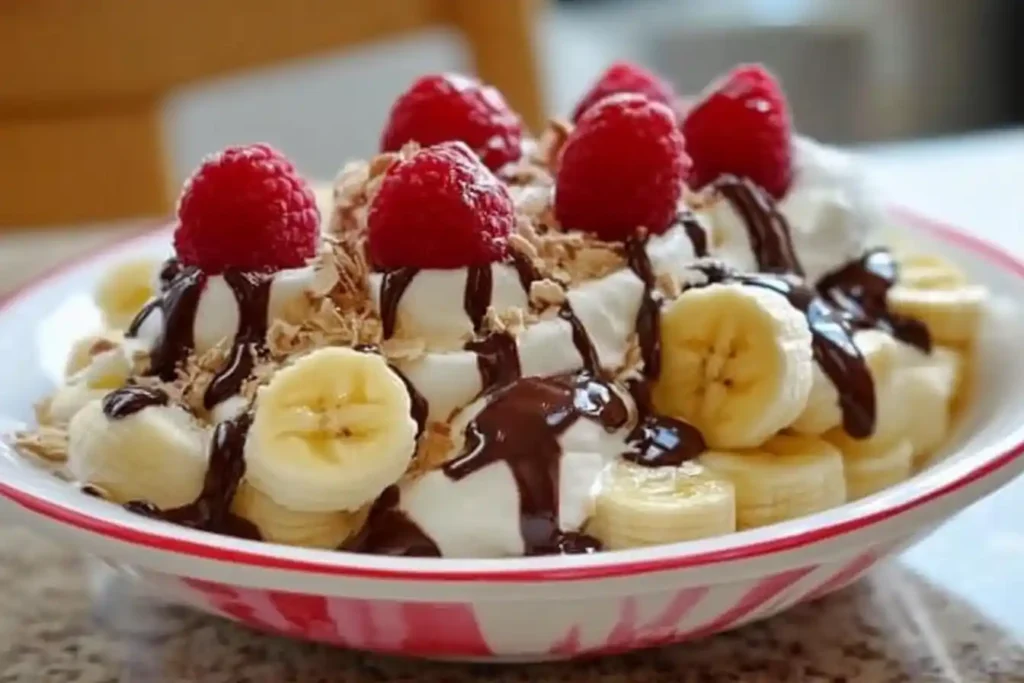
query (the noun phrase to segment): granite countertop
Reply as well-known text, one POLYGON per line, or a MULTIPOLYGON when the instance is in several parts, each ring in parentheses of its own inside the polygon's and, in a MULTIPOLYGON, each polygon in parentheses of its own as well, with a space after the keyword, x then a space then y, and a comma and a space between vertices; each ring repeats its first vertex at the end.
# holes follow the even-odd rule
MULTIPOLYGON (((205 682, 426 681, 637 682, 738 681, 753 683, 943 681, 1024 683, 1024 478, 957 516, 928 538, 846 590, 763 622, 690 644, 580 663, 508 666, 423 663, 338 650, 256 633, 228 622, 157 603, 134 592, 132 580, 17 527, 0 528, 0 682, 205 682)), ((981 234, 1024 254, 1024 231, 1020 231, 1024 194, 1006 191, 982 216, 961 190, 981 178, 1024 178, 1024 132, 881 152, 874 156, 880 171, 901 187, 898 193, 919 208, 978 228, 981 234), (1001 163, 1007 172, 991 172, 1001 163)), ((0 236, 0 294, 55 261, 117 237, 132 228, 114 226, 90 231, 75 230, 0 236)))

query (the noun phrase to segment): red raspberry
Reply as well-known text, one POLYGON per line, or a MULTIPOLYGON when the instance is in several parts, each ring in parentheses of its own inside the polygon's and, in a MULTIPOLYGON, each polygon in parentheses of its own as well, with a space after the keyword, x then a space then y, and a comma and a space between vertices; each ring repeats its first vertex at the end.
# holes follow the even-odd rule
POLYGON ((555 202, 556 217, 564 228, 590 231, 606 241, 622 241, 642 227, 653 233, 662 233, 673 221, 690 163, 685 151, 684 140, 671 110, 665 105, 634 94, 620 94, 604 99, 585 113, 564 146, 556 179, 555 202))
POLYGON ((370 207, 368 217, 368 247, 370 259, 376 267, 386 269, 405 267, 448 269, 489 264, 501 260, 507 254, 508 238, 514 224, 514 208, 507 190, 462 142, 448 142, 419 150, 410 158, 400 161, 389 168, 370 207))
POLYGON ((313 192, 285 157, 268 145, 257 144, 227 148, 206 158, 185 184, 178 205, 178 225, 174 234, 174 246, 180 261, 187 265, 196 266, 209 273, 218 273, 228 269, 265 272, 301 266, 316 254, 319 234, 319 216, 313 192))
POLYGON ((625 93, 633 93, 643 95, 653 101, 662 103, 672 108, 676 97, 672 86, 661 78, 640 66, 629 62, 622 61, 613 63, 584 95, 577 104, 572 115, 572 121, 577 122, 584 112, 602 99, 612 94, 625 93))
POLYGON ((438 74, 421 77, 393 103, 381 140, 381 151, 397 151, 406 143, 414 141, 424 146, 450 141, 463 141, 480 157, 488 168, 494 170, 521 157, 522 125, 517 115, 512 111, 499 91, 472 78, 456 74, 438 74))
POLYGON ((687 150, 694 163, 692 182, 695 187, 702 187, 724 174, 747 177, 778 199, 784 196, 792 180, 791 121, 785 96, 776 80, 762 65, 742 65, 732 70, 724 79, 713 84, 710 91, 689 112, 682 125, 687 144, 687 150))

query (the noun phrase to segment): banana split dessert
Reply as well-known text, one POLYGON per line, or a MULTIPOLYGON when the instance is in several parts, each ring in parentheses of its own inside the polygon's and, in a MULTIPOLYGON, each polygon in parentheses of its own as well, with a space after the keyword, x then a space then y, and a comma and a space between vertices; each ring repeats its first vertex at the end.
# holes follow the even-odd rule
POLYGON ((141 258, 118 264, 102 278, 95 296, 108 328, 75 344, 63 386, 38 406, 38 426, 15 439, 20 452, 46 459, 83 491, 151 518, 216 533, 302 546, 401 556, 494 557, 593 552, 699 539, 793 519, 871 494, 910 477, 944 444, 988 295, 946 259, 878 243, 888 218, 880 199, 846 155, 794 134, 786 100, 775 78, 759 65, 738 66, 684 108, 668 84, 633 63, 610 67, 581 99, 570 120, 553 120, 540 136, 529 136, 499 92, 469 77, 447 74, 423 76, 395 101, 381 137, 380 155, 345 165, 334 182, 329 209, 320 216, 312 190, 280 153, 265 144, 230 148, 208 157, 183 187, 174 228, 174 255, 163 263, 141 258))

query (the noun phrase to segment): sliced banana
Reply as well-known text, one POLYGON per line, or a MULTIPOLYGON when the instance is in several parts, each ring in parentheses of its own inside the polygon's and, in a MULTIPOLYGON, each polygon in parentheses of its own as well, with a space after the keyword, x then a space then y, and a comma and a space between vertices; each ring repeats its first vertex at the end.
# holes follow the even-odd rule
POLYGON ((94 298, 108 327, 122 330, 128 327, 137 313, 156 292, 158 275, 162 262, 158 259, 150 257, 137 257, 117 263, 102 275, 95 289, 94 298))
POLYGON ((778 435, 765 442, 759 449, 735 452, 709 451, 700 456, 700 461, 714 472, 732 482, 735 488, 737 507, 737 528, 744 529, 758 527, 807 515, 837 506, 845 502, 846 496, 842 455, 836 447, 818 437, 778 435))
POLYGON ((894 312, 919 320, 927 326, 934 342, 941 344, 963 345, 972 341, 980 327, 988 293, 985 287, 968 283, 966 275, 954 264, 938 256, 928 255, 907 255, 900 258, 900 273, 898 283, 890 289, 887 296, 888 305, 894 312))
POLYGON ((915 460, 919 465, 941 445, 950 430, 952 404, 962 381, 963 367, 963 357, 955 350, 944 347, 934 347, 929 355, 908 346, 905 354, 906 364, 897 371, 903 390, 904 399, 909 407, 906 428, 906 434, 911 443, 915 460))
POLYGON ((842 452, 846 482, 847 500, 855 500, 882 490, 907 479, 913 473, 913 447, 909 439, 904 438, 883 445, 869 444, 851 437, 841 430, 835 430, 824 437, 842 452))
POLYGON ((593 515, 587 526, 587 532, 600 540, 606 549, 620 549, 661 544, 716 536, 736 531, 734 490, 731 483, 696 462, 688 462, 679 467, 644 467, 622 459, 610 466, 601 476, 593 515))
POLYGON ((324 512, 299 512, 282 507, 247 483, 242 482, 232 502, 232 512, 254 524, 259 530, 263 540, 282 544, 314 548, 337 549, 351 535, 360 529, 367 516, 368 508, 353 512, 342 511, 324 512))
POLYGON ((405 472, 415 450, 417 425, 410 415, 410 397, 403 382, 380 355, 339 347, 324 347, 298 359, 293 365, 279 370, 258 394, 253 422, 245 447, 248 482, 279 505, 297 512, 328 512, 358 509, 371 501, 405 472))
MULTIPOLYGON (((805 408, 790 426, 792 430, 802 434, 815 435, 822 434, 842 423, 842 413, 839 403, 839 395, 833 383, 815 362, 812 387, 805 408)), ((863 355, 876 387, 876 408, 879 400, 877 387, 883 385, 891 373, 897 361, 899 344, 887 333, 876 330, 865 330, 855 333, 854 343, 863 355)))
POLYGON ((105 330, 99 333, 83 337, 74 342, 65 365, 65 378, 69 378, 87 367, 97 355, 120 347, 123 341, 123 334, 117 330, 105 330))
POLYGON ((781 295, 760 287, 731 284, 717 284, 686 291, 664 309, 661 324, 662 370, 651 396, 659 412, 688 421, 699 428, 710 447, 722 449, 754 447, 791 422, 805 409, 813 380, 811 336, 805 317, 781 295))
POLYGON ((124 385, 131 373, 131 366, 122 348, 116 347, 97 354, 91 358, 87 366, 68 378, 66 384, 59 388, 50 399, 47 404, 45 419, 49 425, 67 425, 78 412, 90 402, 101 398, 111 391, 124 385))
POLYGON ((78 481, 96 486, 105 492, 111 500, 120 503, 136 500, 149 501, 163 509, 191 503, 201 491, 207 467, 207 445, 209 434, 189 413, 179 406, 150 406, 121 419, 110 419, 104 414, 101 401, 95 399, 78 412, 69 424, 68 468, 78 481))

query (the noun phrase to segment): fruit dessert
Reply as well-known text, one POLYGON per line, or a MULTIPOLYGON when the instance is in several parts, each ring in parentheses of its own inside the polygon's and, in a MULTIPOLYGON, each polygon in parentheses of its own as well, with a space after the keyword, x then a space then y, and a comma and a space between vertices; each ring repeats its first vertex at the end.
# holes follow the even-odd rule
POLYGON ((96 299, 109 328, 75 344, 64 385, 38 406, 38 427, 16 437, 21 452, 46 459, 83 490, 146 516, 202 530, 295 545, 391 555, 489 557, 591 552, 697 539, 788 520, 874 493, 907 478, 943 445, 988 294, 944 258, 881 247, 877 237, 887 220, 877 196, 847 156, 794 134, 785 98, 774 78, 760 66, 738 66, 685 108, 665 82, 631 63, 612 66, 581 99, 569 122, 556 120, 537 138, 527 135, 499 92, 466 76, 424 76, 396 101, 382 134, 380 155, 344 165, 322 218, 310 189, 281 154, 265 145, 230 148, 206 159, 181 191, 171 257, 163 262, 138 259, 118 265, 100 281, 96 299))

